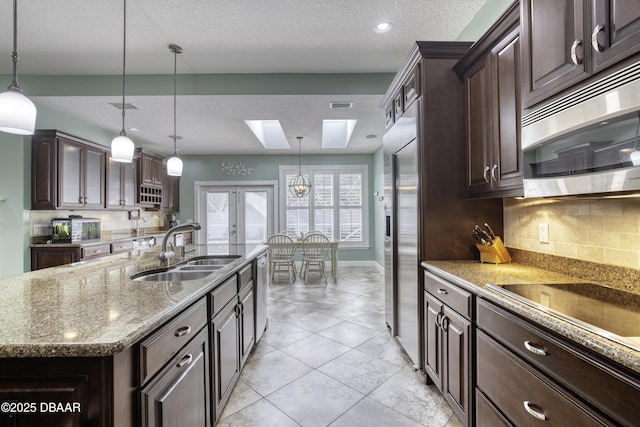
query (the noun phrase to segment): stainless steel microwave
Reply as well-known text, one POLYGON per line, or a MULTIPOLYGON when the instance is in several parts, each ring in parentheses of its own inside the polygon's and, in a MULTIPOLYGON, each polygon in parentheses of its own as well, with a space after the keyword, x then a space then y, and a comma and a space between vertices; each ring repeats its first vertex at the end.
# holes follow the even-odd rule
POLYGON ((542 197, 572 195, 587 195, 640 192, 640 61, 546 105, 524 116, 522 120, 522 143, 524 167, 524 197, 542 197))

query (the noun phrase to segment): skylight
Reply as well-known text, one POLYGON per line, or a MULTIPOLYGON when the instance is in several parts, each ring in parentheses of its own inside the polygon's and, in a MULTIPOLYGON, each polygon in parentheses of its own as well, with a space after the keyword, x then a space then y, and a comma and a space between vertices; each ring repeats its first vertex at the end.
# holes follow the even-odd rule
POLYGON ((290 147, 279 120, 245 120, 245 122, 266 149, 289 149, 290 147))
POLYGON ((342 149, 346 148, 356 124, 357 120, 353 119, 333 119, 331 120, 327 119, 323 120, 322 143, 322 149, 342 149))

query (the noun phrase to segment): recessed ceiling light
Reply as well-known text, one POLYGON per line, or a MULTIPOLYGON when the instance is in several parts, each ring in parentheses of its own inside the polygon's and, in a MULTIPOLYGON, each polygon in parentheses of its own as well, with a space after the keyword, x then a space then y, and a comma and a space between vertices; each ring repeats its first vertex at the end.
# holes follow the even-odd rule
POLYGON ((390 22, 382 22, 378 24, 375 27, 376 32, 380 32, 381 33, 389 31, 392 25, 390 22))
POLYGON ((377 137, 377 135, 375 134, 369 134, 364 137, 367 139, 372 139, 377 137))
POLYGON ((328 149, 335 148, 342 149, 346 148, 357 121, 357 120, 352 119, 350 120, 323 120, 322 141, 322 148, 328 149))
POLYGON ((283 130, 278 120, 245 120, 245 122, 266 149, 289 149, 290 147, 283 130))

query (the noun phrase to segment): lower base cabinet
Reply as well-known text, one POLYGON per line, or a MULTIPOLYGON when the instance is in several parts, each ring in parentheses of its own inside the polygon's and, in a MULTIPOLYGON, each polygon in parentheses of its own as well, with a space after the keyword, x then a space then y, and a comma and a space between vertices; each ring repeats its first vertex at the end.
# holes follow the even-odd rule
POLYGON ((239 326, 238 318, 239 310, 235 300, 227 304, 213 319, 211 325, 213 357, 213 378, 215 409, 216 418, 219 416, 230 395, 239 375, 240 366, 239 326))
POLYGON ((63 248, 59 247, 41 247, 35 248, 35 247, 31 249, 31 270, 34 271, 40 269, 62 265, 78 262, 81 260, 81 247, 67 247, 63 248))
POLYGON ((189 343, 165 368, 157 377, 141 390, 142 420, 142 425, 150 427, 205 427, 210 426, 210 403, 209 361, 208 357, 209 349, 209 342, 207 329, 203 328, 189 343))

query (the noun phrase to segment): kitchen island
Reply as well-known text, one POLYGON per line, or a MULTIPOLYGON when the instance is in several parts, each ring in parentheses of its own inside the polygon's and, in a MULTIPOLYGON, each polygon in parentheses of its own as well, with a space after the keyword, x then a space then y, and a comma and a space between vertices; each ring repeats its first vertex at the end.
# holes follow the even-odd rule
MULTIPOLYGON (((593 286, 589 281, 568 275, 516 263, 495 265, 468 261, 428 261, 422 263, 425 292, 425 370, 461 416, 478 425, 525 425, 542 420, 550 421, 550 425, 564 425, 565 420, 570 419, 577 425, 637 425, 636 406, 640 398, 640 353, 635 337, 615 337, 614 332, 590 326, 587 321, 604 317, 613 326, 633 322, 616 318, 626 311, 631 313, 631 318, 638 316, 637 293, 618 293, 617 290, 631 290, 632 286, 619 280, 616 287, 593 286), (582 303, 571 297, 560 308, 557 303, 565 299, 568 285, 580 296, 593 297, 582 303), (522 289, 528 287, 536 290, 523 292, 532 299, 510 294, 508 289, 522 289), (563 313, 583 313, 587 320, 577 321, 563 313), (612 306, 605 305, 613 293, 616 300, 612 306)), ((635 325, 629 324, 625 330, 634 330, 635 325)))
POLYGON ((262 245, 190 245, 185 257, 175 256, 168 267, 215 258, 225 258, 228 263, 203 277, 192 280, 138 281, 131 279, 143 272, 167 269, 158 258, 159 249, 129 252, 8 277, 0 280, 2 295, 0 302, 0 397, 0 426, 11 425, 16 418, 26 425, 83 425, 100 426, 155 425, 155 419, 190 405, 187 409, 197 408, 194 425, 215 419, 215 406, 220 394, 230 392, 241 367, 241 359, 235 364, 237 372, 229 377, 224 390, 220 389, 213 374, 221 359, 245 356, 255 342, 255 292, 264 292, 257 284, 256 259, 264 254, 267 248, 262 245), (202 398, 194 405, 192 392, 188 397, 189 403, 169 398, 168 390, 180 384, 189 388, 202 398), (224 325, 217 325, 215 315, 228 312, 224 325), (196 380, 192 383, 179 383, 182 377, 196 380), (172 371, 184 367, 184 373, 172 371))

